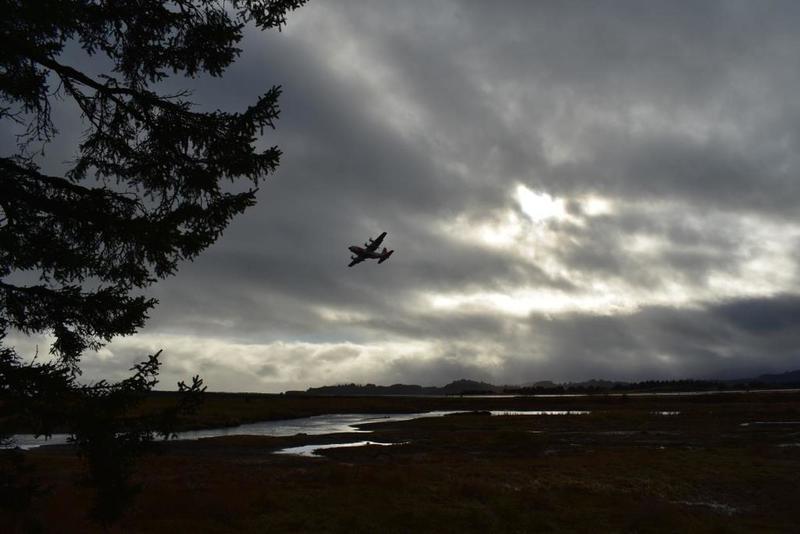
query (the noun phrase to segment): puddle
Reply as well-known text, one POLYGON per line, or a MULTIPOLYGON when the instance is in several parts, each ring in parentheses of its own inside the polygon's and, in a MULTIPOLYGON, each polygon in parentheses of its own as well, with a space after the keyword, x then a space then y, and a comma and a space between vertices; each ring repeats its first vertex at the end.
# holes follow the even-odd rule
POLYGON ((308 445, 288 448, 275 451, 275 454, 295 455, 305 457, 320 457, 321 455, 316 452, 321 450, 336 448, 345 448, 367 446, 369 445, 384 446, 400 445, 408 442, 398 443, 385 443, 369 441, 359 441, 357 442, 335 444, 313 445, 308 445))
POLYGON ((729 505, 712 501, 673 501, 674 503, 689 506, 698 506, 710 508, 715 511, 727 515, 732 515, 738 512, 738 509, 729 505))
POLYGON ((36 437, 32 434, 16 434, 11 437, 11 440, 0 448, 14 448, 18 447, 24 450, 28 450, 34 448, 46 445, 63 445, 68 443, 69 434, 53 434, 47 439, 42 436, 36 437))
POLYGON ((747 427, 753 425, 800 425, 800 421, 756 421, 752 422, 747 422, 739 424, 742 427, 747 427))

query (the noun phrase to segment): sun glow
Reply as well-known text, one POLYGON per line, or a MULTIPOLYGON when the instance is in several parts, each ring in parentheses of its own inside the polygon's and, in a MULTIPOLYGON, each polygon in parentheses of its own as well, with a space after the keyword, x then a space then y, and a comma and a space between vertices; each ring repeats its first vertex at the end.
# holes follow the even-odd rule
POLYGON ((554 197, 544 192, 536 192, 521 184, 516 187, 515 196, 521 210, 535 223, 541 223, 548 220, 553 219, 559 220, 569 218, 565 207, 565 203, 563 199, 554 197))

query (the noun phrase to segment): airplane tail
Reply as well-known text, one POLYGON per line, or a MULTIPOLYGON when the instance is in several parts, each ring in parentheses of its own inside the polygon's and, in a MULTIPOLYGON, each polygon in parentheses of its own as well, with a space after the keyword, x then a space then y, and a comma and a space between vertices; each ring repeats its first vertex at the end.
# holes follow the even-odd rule
POLYGON ((388 251, 384 248, 384 251, 381 258, 378 262, 378 264, 382 263, 387 260, 388 260, 391 255, 393 254, 394 250, 388 251))

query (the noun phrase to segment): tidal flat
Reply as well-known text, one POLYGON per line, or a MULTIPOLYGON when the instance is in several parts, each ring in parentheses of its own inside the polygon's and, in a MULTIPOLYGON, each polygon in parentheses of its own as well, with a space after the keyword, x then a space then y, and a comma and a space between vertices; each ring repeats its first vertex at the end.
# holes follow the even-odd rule
MULTIPOLYGON (((431 410, 463 412, 457 415, 371 423, 358 427, 370 433, 278 436, 230 436, 162 443, 137 466, 136 479, 141 491, 121 522, 107 530, 87 520, 91 491, 80 484, 83 465, 70 446, 41 447, 23 453, 33 476, 46 490, 32 502, 27 523, 36 522, 46 532, 124 532, 758 532, 797 532, 800 522, 800 392, 754 393, 660 397, 498 398, 418 398, 312 397, 214 395, 185 426, 199 428, 281 418, 281 414, 308 416, 326 413, 411 413, 431 410), (321 449, 313 457, 274 453, 284 448, 365 441, 385 444, 321 449), (589 412, 560 415, 490 415, 499 411, 589 412)), ((5 517, 0 524, 13 525, 15 518, 5 517)))

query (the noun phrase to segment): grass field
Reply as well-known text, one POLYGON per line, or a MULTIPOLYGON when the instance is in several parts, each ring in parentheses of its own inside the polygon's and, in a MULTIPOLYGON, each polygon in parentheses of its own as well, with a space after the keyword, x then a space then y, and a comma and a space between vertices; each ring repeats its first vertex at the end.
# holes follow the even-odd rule
MULTIPOLYGON (((325 398, 213 395, 187 426, 206 426, 321 413, 412 412, 427 410, 548 410, 567 409, 592 411, 586 415, 556 416, 490 416, 478 413, 369 425, 373 433, 355 437, 401 445, 329 449, 316 459, 271 454, 281 447, 353 440, 352 435, 269 437, 231 437, 167 443, 138 466, 137 480, 143 489, 121 523, 109 532, 707 532, 799 532, 800 520, 800 393, 752 393, 677 397, 473 398, 325 398)), ((44 532, 103 532, 86 519, 90 493, 78 483, 82 466, 69 447, 44 447, 25 454, 47 492, 35 501, 25 528, 38 523, 44 532)), ((6 517, 0 524, 12 525, 17 518, 6 517)))

